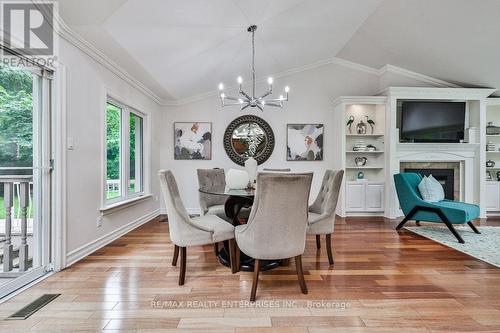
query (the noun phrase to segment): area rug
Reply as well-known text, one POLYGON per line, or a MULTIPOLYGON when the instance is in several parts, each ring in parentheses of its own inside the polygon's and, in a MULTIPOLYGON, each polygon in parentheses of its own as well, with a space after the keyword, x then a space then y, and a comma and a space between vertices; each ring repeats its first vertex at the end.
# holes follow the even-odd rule
POLYGON ((477 227, 482 234, 475 234, 468 226, 460 227, 455 227, 464 240, 465 244, 460 244, 447 227, 433 226, 422 226, 420 227, 405 227, 407 230, 452 248, 476 258, 498 267, 500 267, 500 227, 477 227))

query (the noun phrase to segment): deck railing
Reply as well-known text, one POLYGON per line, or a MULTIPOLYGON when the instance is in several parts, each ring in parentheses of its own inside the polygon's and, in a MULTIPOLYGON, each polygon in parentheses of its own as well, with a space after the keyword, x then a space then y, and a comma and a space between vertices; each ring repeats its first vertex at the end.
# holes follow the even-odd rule
POLYGON ((18 203, 19 207, 17 216, 21 221, 21 238, 19 248, 19 271, 22 272, 28 270, 28 262, 29 262, 27 237, 28 219, 30 215, 29 208, 31 199, 30 188, 33 180, 33 176, 20 176, 2 175, 0 178, 0 185, 3 184, 4 194, 4 203, 6 214, 4 235, 3 256, 3 272, 9 272, 13 270, 13 253, 14 255, 12 240, 12 222, 14 213, 13 209, 17 192, 18 203))

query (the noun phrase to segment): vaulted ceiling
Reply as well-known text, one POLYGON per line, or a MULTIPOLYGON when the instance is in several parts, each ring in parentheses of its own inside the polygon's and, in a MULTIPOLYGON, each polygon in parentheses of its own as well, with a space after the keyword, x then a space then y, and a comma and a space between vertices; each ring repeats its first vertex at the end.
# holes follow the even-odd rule
POLYGON ((257 24, 256 43, 256 64, 258 77, 281 72, 337 56, 341 58, 377 68, 388 63, 435 77, 472 86, 500 87, 500 44, 498 40, 500 29, 500 1, 495 0, 272 0, 87 0, 63 0, 59 7, 62 18, 72 29, 103 52, 164 100, 178 100, 215 90, 219 82, 233 83, 238 74, 248 81, 251 72, 250 63, 251 57, 250 36, 245 29, 252 24, 257 24))

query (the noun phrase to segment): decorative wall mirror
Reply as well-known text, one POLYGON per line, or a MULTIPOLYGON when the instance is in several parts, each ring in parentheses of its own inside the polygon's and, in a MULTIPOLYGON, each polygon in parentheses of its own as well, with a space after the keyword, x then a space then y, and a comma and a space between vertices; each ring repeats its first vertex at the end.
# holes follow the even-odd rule
POLYGON ((273 151, 275 143, 274 134, 268 123, 259 117, 251 115, 246 115, 237 118, 230 123, 226 129, 224 136, 224 147, 230 159, 237 164, 243 166, 246 159, 253 157, 259 165, 266 161, 271 155, 273 151))

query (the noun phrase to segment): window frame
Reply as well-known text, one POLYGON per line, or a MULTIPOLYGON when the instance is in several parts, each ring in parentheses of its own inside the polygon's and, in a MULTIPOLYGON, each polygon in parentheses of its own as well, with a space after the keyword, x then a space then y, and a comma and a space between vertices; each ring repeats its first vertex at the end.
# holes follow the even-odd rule
POLYGON ((127 103, 120 102, 124 100, 108 92, 105 96, 103 112, 103 142, 102 183, 102 212, 143 199, 151 196, 150 191, 150 181, 149 173, 145 170, 149 170, 150 162, 150 145, 149 116, 147 113, 139 111, 140 108, 134 107, 127 103), (121 109, 120 138, 120 196, 111 199, 107 199, 107 107, 109 103, 121 109), (140 192, 129 192, 130 178, 130 118, 132 114, 142 118, 142 142, 141 146, 142 152, 141 171, 142 179, 142 187, 140 192))

